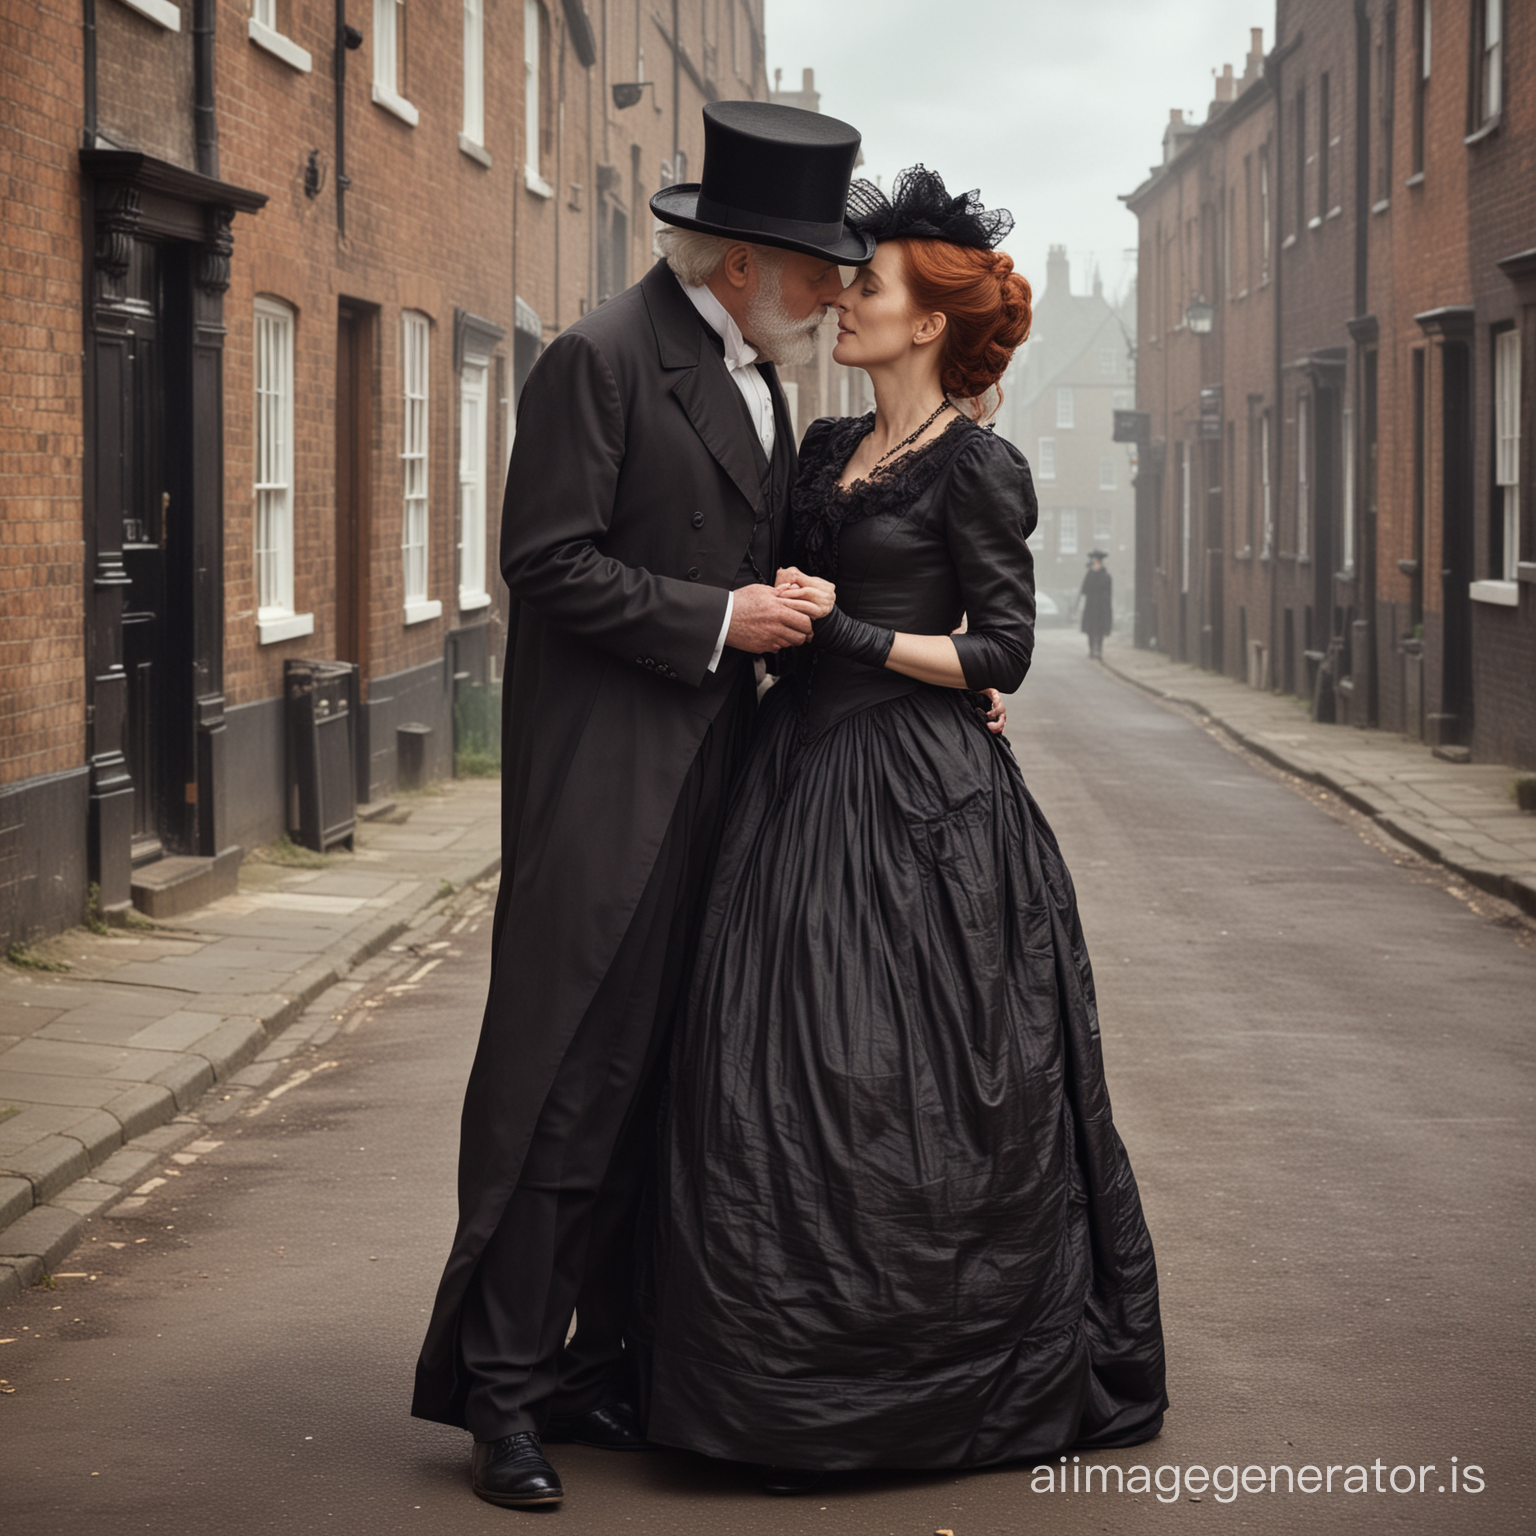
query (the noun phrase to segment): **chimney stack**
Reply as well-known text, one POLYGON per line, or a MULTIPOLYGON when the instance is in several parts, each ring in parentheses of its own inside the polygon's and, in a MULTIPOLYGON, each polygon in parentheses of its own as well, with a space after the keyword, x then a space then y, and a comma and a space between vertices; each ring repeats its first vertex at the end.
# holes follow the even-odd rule
POLYGON ((1046 294, 1059 298, 1070 297, 1070 265, 1065 245, 1052 245, 1048 248, 1046 294))

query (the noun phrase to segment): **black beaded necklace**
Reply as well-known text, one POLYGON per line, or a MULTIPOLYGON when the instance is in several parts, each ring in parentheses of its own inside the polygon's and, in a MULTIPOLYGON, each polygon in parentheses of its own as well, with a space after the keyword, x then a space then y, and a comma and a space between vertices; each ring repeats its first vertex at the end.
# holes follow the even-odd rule
POLYGON ((946 398, 914 431, 879 457, 868 473, 868 479, 880 473, 887 460, 891 459, 904 449, 914 444, 924 431, 936 421, 945 410, 955 408, 952 401, 946 398))

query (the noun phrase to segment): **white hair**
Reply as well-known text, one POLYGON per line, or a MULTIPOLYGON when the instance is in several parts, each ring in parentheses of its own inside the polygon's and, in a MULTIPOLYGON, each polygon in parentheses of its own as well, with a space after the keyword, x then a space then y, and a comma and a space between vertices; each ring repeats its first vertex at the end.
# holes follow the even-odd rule
MULTIPOLYGON (((742 242, 664 223, 654 234, 654 249, 666 261, 673 272, 686 286, 698 287, 706 285, 719 271, 730 248, 742 242)), ((745 241, 749 245, 757 262, 766 269, 775 270, 782 266, 783 251, 745 241)))

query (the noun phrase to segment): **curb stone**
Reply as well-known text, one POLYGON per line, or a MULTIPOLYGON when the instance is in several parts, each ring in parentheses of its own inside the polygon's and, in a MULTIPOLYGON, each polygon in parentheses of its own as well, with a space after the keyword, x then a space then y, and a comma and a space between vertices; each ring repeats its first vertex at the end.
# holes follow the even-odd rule
MULTIPOLYGON (((134 1084, 62 1133, 44 1138, 0 1166, 0 1307, 13 1302, 67 1256, 80 1241, 86 1218, 122 1198, 148 1166, 203 1134, 205 1128, 187 1115, 210 1088, 232 1080, 333 986, 415 927, 450 895, 442 881, 456 894, 498 873, 501 863, 499 848, 494 855, 477 855, 428 880, 391 911, 347 935, 327 954, 318 956, 293 975, 283 992, 273 992, 257 1015, 231 1018, 223 1008, 208 1011, 220 1021, 209 1033, 176 1053, 177 1059, 146 1083, 134 1084)), ((189 1000, 188 1012, 201 1011, 189 1000)))
POLYGON ((1103 658, 1100 663, 1108 673, 1159 700, 1191 710, 1274 767, 1328 790, 1419 856, 1442 867, 1476 887, 1513 904, 1532 917, 1536 917, 1536 881, 1454 856, 1429 838, 1427 830, 1408 826, 1394 810, 1385 809, 1370 796, 1370 783, 1356 779, 1347 781, 1335 772, 1305 764, 1270 743, 1259 740, 1215 712, 1209 704, 1180 695, 1142 679, 1103 658))

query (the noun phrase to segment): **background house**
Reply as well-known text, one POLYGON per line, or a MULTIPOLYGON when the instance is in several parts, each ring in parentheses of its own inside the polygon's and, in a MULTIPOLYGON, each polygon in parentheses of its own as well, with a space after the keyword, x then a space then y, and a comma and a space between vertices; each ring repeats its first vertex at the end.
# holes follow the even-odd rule
POLYGON ((1119 306, 1106 297, 1096 270, 1087 293, 1073 293, 1069 260, 1064 245, 1049 248, 1043 289, 1035 292, 1031 334, 1005 375, 997 430, 1016 444, 1030 462, 1041 516, 1032 543, 1038 588, 1066 615, 1079 590, 1090 549, 1101 548, 1109 554, 1117 614, 1128 615, 1134 608, 1134 449, 1114 441, 1114 411, 1132 409, 1135 396, 1135 289, 1119 306))

